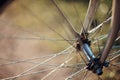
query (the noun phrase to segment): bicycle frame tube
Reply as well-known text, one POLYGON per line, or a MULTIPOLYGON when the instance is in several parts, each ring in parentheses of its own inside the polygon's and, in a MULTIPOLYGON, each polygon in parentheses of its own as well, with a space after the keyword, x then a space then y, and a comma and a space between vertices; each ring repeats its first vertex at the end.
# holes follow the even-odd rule
POLYGON ((112 27, 110 32, 105 46, 103 50, 102 54, 100 58, 100 62, 103 63, 104 63, 110 51, 115 40, 120 29, 120 7, 119 3, 120 5, 120 0, 113 0, 113 11, 112 16, 111 27, 112 27))
POLYGON ((87 34, 89 27, 90 27, 92 22, 94 18, 94 16, 96 12, 100 2, 100 0, 90 0, 87 12, 87 14, 86 14, 83 26, 84 27, 81 32, 81 33, 86 32, 87 34))

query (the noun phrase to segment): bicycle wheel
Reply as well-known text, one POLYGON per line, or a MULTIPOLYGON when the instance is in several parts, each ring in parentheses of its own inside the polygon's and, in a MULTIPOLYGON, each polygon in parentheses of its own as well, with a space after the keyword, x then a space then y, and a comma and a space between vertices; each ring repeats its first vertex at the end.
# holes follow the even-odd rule
MULTIPOLYGON (((117 43, 118 39, 119 41, 119 36, 116 40, 116 44, 113 47, 113 49, 109 55, 108 60, 110 60, 110 66, 104 69, 103 73, 100 77, 92 72, 86 69, 86 65, 87 61, 84 56, 82 52, 77 51, 75 47, 76 42, 76 38, 75 33, 69 26, 73 25, 76 32, 81 32, 79 31, 83 28, 78 25, 82 24, 81 20, 83 20, 86 12, 87 10, 87 6, 89 2, 86 0, 86 2, 82 1, 83 0, 79 1, 56 0, 57 5, 60 9, 61 10, 57 9, 53 2, 50 0, 35 0, 37 1, 31 0, 16 0, 7 8, 1 16, 0 19, 0 26, 1 24, 0 31, 0 51, 1 55, 0 60, 0 79, 5 80, 60 80, 66 80, 70 79, 77 80, 93 80, 93 76, 95 80, 100 79, 119 79, 119 52, 120 54, 119 47, 119 42, 117 43), (65 13, 61 15, 62 11, 63 12, 65 13), (82 58, 80 57, 83 56, 82 58)), ((110 18, 106 20, 103 22, 104 19, 100 16, 104 16, 109 8, 106 4, 101 4, 98 11, 99 13, 95 15, 98 16, 97 21, 102 24, 101 25, 94 28, 92 26, 90 31, 89 31, 91 42, 91 47, 96 56, 100 56, 98 54, 102 49, 107 38, 108 37, 106 37, 110 28, 109 27, 109 22, 110 18), (106 6, 106 10, 102 11, 102 6, 106 6), (102 25, 106 23, 104 26, 102 25)))

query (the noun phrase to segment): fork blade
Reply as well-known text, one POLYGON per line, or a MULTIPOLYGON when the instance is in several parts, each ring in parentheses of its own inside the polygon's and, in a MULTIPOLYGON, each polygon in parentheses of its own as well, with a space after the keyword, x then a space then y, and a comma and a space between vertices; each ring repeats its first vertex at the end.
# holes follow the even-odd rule
POLYGON ((92 22, 94 18, 94 16, 99 5, 100 1, 101 0, 90 0, 88 8, 87 13, 85 17, 85 19, 83 25, 84 26, 82 30, 82 32, 86 32, 87 34, 89 27, 90 27, 92 22))
POLYGON ((120 14, 120 8, 119 3, 120 5, 120 0, 113 0, 113 10, 112 17, 111 26, 111 30, 108 36, 108 38, 106 42, 105 46, 102 52, 102 54, 100 60, 101 63, 104 63, 113 45, 115 40, 116 39, 118 34, 120 30, 120 22, 119 24, 120 18, 119 19, 120 15, 119 12, 120 14))

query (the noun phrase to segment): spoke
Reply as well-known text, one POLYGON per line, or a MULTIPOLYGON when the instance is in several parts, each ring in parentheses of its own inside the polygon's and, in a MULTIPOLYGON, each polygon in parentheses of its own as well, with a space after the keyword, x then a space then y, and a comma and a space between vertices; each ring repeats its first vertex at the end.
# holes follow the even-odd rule
MULTIPOLYGON (((9 27, 13 28, 13 25, 15 29, 23 31, 36 36, 39 37, 41 37, 39 33, 38 32, 34 32, 29 30, 23 29, 22 26, 15 24, 13 24, 15 23, 11 21, 7 21, 3 19, 0 19, 0 23, 2 23, 6 24, 6 22, 9 26, 9 27)), ((3 37, 3 36, 2 35, 2 37, 3 37)))
POLYGON ((120 65, 120 62, 116 63, 112 65, 120 65))
POLYGON ((97 41, 99 52, 99 54, 101 50, 100 47, 99 40, 97 41))
POLYGON ((45 76, 40 80, 44 80, 57 70, 61 67, 62 67, 67 63, 73 59, 71 58, 65 61, 65 62, 61 64, 53 70, 50 72, 45 76))
MULTIPOLYGON (((40 80, 42 80, 46 79, 48 77, 60 68, 64 66, 66 63, 70 62, 73 58, 73 57, 69 59, 70 55, 68 55, 65 61, 66 62, 64 62, 57 67, 53 70, 50 72, 45 76, 40 80)), ((72 52, 70 54, 74 52, 72 50, 72 52)))
POLYGON ((87 65, 87 63, 83 56, 82 55, 80 51, 78 51, 78 53, 85 64, 87 65))
MULTIPOLYGON (((82 24, 81 16, 78 11, 76 5, 73 4, 73 8, 75 9, 76 14, 78 17, 78 24, 80 20, 80 26, 77 26, 80 28, 81 25, 83 28, 83 22, 82 24)), ((74 0, 71 1, 74 2, 74 0)))
MULTIPOLYGON (((59 71, 55 72, 54 77, 53 75, 52 79, 49 80, 54 80, 58 73, 58 72, 59 71)), ((59 68, 59 70, 60 70, 60 69, 59 68)))
POLYGON ((89 33, 93 33, 100 28, 106 23, 111 20, 112 17, 111 17, 107 19, 100 24, 91 30, 87 32, 89 33))
POLYGON ((68 40, 55 30, 52 28, 50 28, 52 27, 45 22, 45 21, 40 18, 30 9, 20 2, 19 1, 19 5, 24 9, 30 14, 32 15, 30 16, 34 16, 32 17, 36 18, 37 21, 40 22, 44 23, 46 26, 48 28, 59 36, 66 41, 71 45, 72 45, 72 43, 68 41, 68 40))
POLYGON ((120 49, 120 45, 115 45, 111 48, 116 49, 120 49))
POLYGON ((54 32, 66 41, 71 45, 74 47, 71 42, 70 42, 59 33, 52 28, 48 26, 48 28, 54 32))
POLYGON ((110 65, 115 67, 119 69, 120 69, 120 66, 115 64, 110 63, 110 65))
POLYGON ((93 41, 93 45, 95 42, 96 44, 99 39, 99 41, 104 39, 107 38, 108 34, 107 34, 97 37, 95 41, 93 41))
POLYGON ((118 58, 119 56, 120 58, 120 54, 118 54, 118 55, 109 60, 109 62, 110 62, 118 58))
POLYGON ((58 56, 64 54, 64 52, 65 52, 71 49, 72 47, 73 46, 69 47, 66 49, 55 55, 49 58, 38 64, 34 66, 33 66, 30 68, 21 73, 17 75, 12 77, 6 78, 3 80, 14 79, 15 79, 24 74, 38 67, 43 64, 48 62, 58 56))
MULTIPOLYGON (((59 66, 60 65, 55 65, 51 66, 52 68, 42 70, 29 73, 24 74, 19 76, 20 77, 24 77, 25 76, 38 74, 52 70, 59 66)), ((77 67, 67 66, 62 66, 59 68, 75 68, 77 67)), ((7 80, 10 80, 11 78, 12 77, 8 77, 7 80)), ((7 79, 3 79, 1 80, 5 80, 7 79)), ((14 76, 13 79, 15 78, 14 76)))
POLYGON ((110 63, 110 66, 117 67, 115 68, 120 69, 120 62, 118 63, 110 63))
POLYGON ((87 12, 84 22, 83 27, 84 25, 84 29, 81 31, 84 32, 84 30, 87 34, 88 30, 89 26, 90 27, 92 22, 97 9, 99 5, 100 0, 90 0, 87 12))
POLYGON ((26 30, 22 28, 19 28, 22 26, 16 25, 15 25, 11 22, 7 22, 3 20, 0 20, 0 22, 5 23, 7 23, 11 26, 9 27, 14 26, 18 27, 16 29, 24 31, 36 36, 38 37, 31 37, 33 38, 29 37, 23 37, 19 36, 21 37, 15 36, 6 36, 0 35, 0 38, 10 39, 14 39, 25 40, 34 40, 32 39, 37 40, 43 40, 56 41, 66 41, 71 45, 73 45, 69 42, 72 41, 76 41, 76 39, 69 39, 71 40, 66 39, 61 35, 53 29, 48 26, 48 28, 52 30, 54 32, 58 34, 62 39, 57 38, 59 39, 55 38, 57 39, 53 38, 55 39, 51 38, 53 39, 49 38, 42 38, 38 33, 26 30))
MULTIPOLYGON (((13 60, 2 58, 0 58, 2 60, 10 61, 8 63, 0 64, 0 66, 4 66, 9 65, 20 63, 26 62, 34 64, 40 64, 40 62, 32 62, 32 60, 41 59, 42 58, 51 57, 55 55, 56 54, 52 55, 42 56, 34 58, 33 58, 22 60, 13 60)), ((79 65, 85 65, 85 63, 78 63, 77 65, 73 64, 71 64, 61 67, 64 68, 79 68, 79 65)), ((54 64, 41 64, 44 66, 56 67, 60 65, 54 64)), ((66 55, 68 52, 65 52, 66 55)))
POLYGON ((85 76, 84 80, 88 80, 86 79, 91 76, 92 72, 90 72, 85 76))
MULTIPOLYGON (((87 32, 93 35, 91 36, 89 37, 92 38, 96 36, 97 36, 98 33, 101 32, 101 28, 102 28, 104 24, 111 20, 112 17, 110 17, 104 21, 100 24, 91 30, 87 32), (92 34, 93 33, 95 34, 92 34)), ((104 36, 103 39, 108 37, 107 36, 106 34, 105 38, 104 36)), ((102 39, 102 38, 101 37, 100 41, 102 39)), ((102 36, 104 35, 100 36, 102 37, 102 36)))
POLYGON ((105 16, 106 19, 111 16, 112 10, 112 4, 111 4, 105 16))
MULTIPOLYGON (((42 40, 55 41, 65 41, 64 39, 60 38, 52 38, 42 37, 38 36, 40 37, 31 37, 19 36, 8 36, 0 35, 0 39, 13 39, 26 40, 42 40)), ((76 39, 69 39, 71 40, 66 39, 66 41, 72 41, 76 41, 76 39)))
POLYGON ((86 80, 87 74, 88 74, 88 70, 86 70, 82 79, 82 80, 86 80))
POLYGON ((86 75, 84 79, 82 80, 86 80, 89 79, 87 80, 91 79, 94 80, 95 77, 96 75, 97 77, 99 76, 94 74, 93 72, 89 71, 86 75), (93 75, 95 75, 95 76, 93 78, 93 75))
POLYGON ((115 54, 119 54, 120 52, 120 50, 117 51, 113 53, 109 54, 109 56, 111 56, 115 54))
MULTIPOLYGON (((31 58, 23 60, 12 60, 1 58, 0 59, 10 61, 8 63, 0 64, 0 66, 4 66, 9 65, 20 63, 27 62, 34 64, 38 64, 40 62, 32 62, 30 61, 35 60, 43 58, 48 58, 54 56, 56 56, 56 54, 50 54, 52 55, 41 56, 39 57, 31 58)), ((61 55, 67 54, 70 52, 65 52, 61 55)))
POLYGON ((120 39, 120 37, 119 35, 116 39, 116 41, 120 39))
POLYGON ((65 80, 69 80, 73 78, 75 76, 81 73, 83 73, 81 72, 87 68, 88 67, 85 67, 76 72, 67 77, 65 80))
POLYGON ((69 26, 68 27, 72 33, 75 37, 78 37, 79 34, 78 34, 71 23, 65 15, 57 4, 55 0, 52 0, 53 3, 56 7, 64 19, 65 19, 69 26))
MULTIPOLYGON (((50 70, 55 69, 53 68, 48 68, 50 69, 46 69, 34 72, 24 74, 19 76, 20 77, 24 77, 25 76, 38 74, 49 71, 50 70)), ((9 78, 0 79, 3 80, 14 80, 15 77, 10 78, 12 77, 7 77, 9 78)))

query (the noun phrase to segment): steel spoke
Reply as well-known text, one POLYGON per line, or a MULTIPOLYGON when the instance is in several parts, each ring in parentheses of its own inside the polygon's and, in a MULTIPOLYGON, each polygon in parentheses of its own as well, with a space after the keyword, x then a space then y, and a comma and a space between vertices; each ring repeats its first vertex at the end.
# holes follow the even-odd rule
POLYGON ((65 62, 61 64, 53 70, 50 72, 45 76, 40 80, 44 80, 53 73, 61 67, 62 67, 67 63, 73 59, 71 58, 65 61, 65 62))
POLYGON ((65 52, 71 49, 72 47, 73 46, 69 47, 66 49, 55 55, 49 58, 38 64, 34 66, 33 66, 30 68, 21 73, 17 75, 12 77, 6 78, 3 80, 14 79, 15 79, 24 74, 38 67, 43 64, 48 62, 58 56, 63 54, 65 52))
POLYGON ((82 79, 82 80, 86 80, 86 78, 88 74, 88 72, 90 71, 86 70, 82 79))
POLYGON ((93 33, 100 28, 106 23, 111 20, 112 17, 111 17, 107 19, 100 24, 91 30, 87 32, 91 34, 92 33, 93 33))
POLYGON ((81 73, 83 73, 81 72, 87 68, 88 67, 85 67, 81 69, 67 77, 65 80, 69 80, 73 78, 75 76, 81 73))
MULTIPOLYGON (((12 60, 1 58, 0 59, 10 61, 8 63, 0 64, 0 66, 4 66, 9 65, 20 63, 28 62, 34 64, 38 64, 40 62, 32 62, 32 60, 35 60, 44 58, 48 58, 56 55, 57 54, 53 54, 49 55, 43 56, 32 58, 21 60, 12 60)), ((70 52, 65 52, 61 55, 67 54, 70 52)))
MULTIPOLYGON (((42 40, 55 41, 65 41, 64 39, 60 38, 52 38, 42 37, 38 36, 40 37, 31 37, 19 36, 8 36, 0 35, 0 39, 13 39, 26 40, 42 40)), ((69 39, 71 40, 67 39, 66 40, 67 41, 76 41, 76 39, 69 39)))
POLYGON ((74 28, 72 24, 65 15, 57 4, 55 0, 52 0, 53 3, 56 7, 64 19, 65 19, 69 26, 68 27, 72 33, 75 37, 78 37, 78 34, 74 28))
POLYGON ((44 23, 46 26, 48 28, 59 36, 66 41, 71 45, 72 45, 72 43, 68 41, 65 37, 62 36, 64 35, 62 35, 55 30, 56 29, 51 28, 51 26, 49 25, 44 21, 40 18, 30 9, 20 2, 19 1, 19 5, 25 9, 30 15, 31 13, 31 17, 32 15, 35 19, 36 18, 37 21, 40 22, 44 23))
POLYGON ((109 60, 109 62, 110 62, 118 58, 119 56, 120 58, 120 54, 117 55, 109 60))

